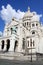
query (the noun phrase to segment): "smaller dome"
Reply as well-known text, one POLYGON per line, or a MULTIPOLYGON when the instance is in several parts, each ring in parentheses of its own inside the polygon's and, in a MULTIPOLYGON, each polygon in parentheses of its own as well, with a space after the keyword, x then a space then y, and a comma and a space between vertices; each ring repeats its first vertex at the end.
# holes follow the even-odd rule
POLYGON ((31 20, 32 21, 39 21, 39 17, 36 15, 34 15, 31 20))
POLYGON ((36 12, 32 12, 34 16, 35 15, 38 14, 36 12))

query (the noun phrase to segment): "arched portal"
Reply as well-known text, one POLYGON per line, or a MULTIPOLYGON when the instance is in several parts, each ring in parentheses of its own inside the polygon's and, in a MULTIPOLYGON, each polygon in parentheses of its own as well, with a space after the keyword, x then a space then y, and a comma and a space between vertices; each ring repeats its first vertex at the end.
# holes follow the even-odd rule
POLYGON ((14 47, 14 51, 16 51, 18 46, 18 41, 16 39, 14 47))
POLYGON ((8 51, 10 47, 10 40, 8 38, 7 41, 6 51, 8 51))
POLYGON ((1 49, 3 50, 4 49, 4 45, 5 41, 3 40, 1 41, 2 43, 1 49))

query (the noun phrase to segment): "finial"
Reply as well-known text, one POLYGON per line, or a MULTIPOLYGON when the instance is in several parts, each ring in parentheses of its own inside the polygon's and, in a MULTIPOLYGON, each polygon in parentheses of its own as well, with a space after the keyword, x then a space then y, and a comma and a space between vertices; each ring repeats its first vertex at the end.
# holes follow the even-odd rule
POLYGON ((30 7, 28 7, 28 11, 30 11, 30 7))

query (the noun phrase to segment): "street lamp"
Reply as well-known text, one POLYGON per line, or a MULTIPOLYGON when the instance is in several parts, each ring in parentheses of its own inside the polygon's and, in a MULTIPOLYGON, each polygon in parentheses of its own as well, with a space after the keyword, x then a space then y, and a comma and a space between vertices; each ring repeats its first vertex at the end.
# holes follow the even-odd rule
POLYGON ((31 63, 32 61, 32 39, 30 39, 30 43, 31 49, 31 63))

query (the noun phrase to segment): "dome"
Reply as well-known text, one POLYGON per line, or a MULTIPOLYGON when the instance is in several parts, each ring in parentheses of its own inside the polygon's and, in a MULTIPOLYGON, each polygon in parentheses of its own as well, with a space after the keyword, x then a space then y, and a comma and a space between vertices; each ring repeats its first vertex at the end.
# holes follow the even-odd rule
POLYGON ((25 13, 23 18, 28 17, 32 17, 34 15, 32 14, 34 13, 30 12, 30 8, 28 6, 28 11, 25 13))
POLYGON ((34 21, 39 21, 39 17, 36 15, 34 15, 31 20, 34 21))

